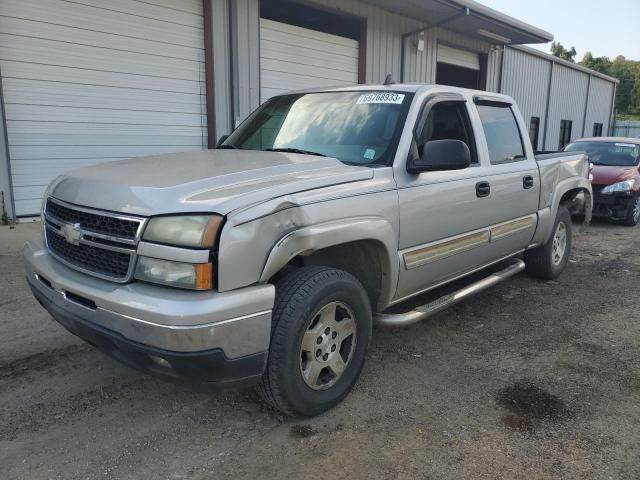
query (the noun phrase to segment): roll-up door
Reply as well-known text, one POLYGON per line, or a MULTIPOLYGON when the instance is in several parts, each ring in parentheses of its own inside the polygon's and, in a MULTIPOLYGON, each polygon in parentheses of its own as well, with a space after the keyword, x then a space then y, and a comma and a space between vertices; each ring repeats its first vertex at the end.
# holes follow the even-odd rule
POLYGON ((0 61, 16 215, 23 216, 38 213, 45 186, 56 176, 69 169, 111 160, 204 148, 207 144, 204 62, 203 0, 109 0, 76 0, 72 2, 56 0, 0 0, 0 61))
POLYGON ((437 62, 475 70, 480 70, 480 64, 479 55, 476 53, 458 49, 440 44, 437 47, 437 62))
POLYGON ((273 96, 287 91, 320 87, 348 85, 358 84, 358 66, 359 44, 356 40, 266 19, 260 19, 260 63, 261 103, 273 96))

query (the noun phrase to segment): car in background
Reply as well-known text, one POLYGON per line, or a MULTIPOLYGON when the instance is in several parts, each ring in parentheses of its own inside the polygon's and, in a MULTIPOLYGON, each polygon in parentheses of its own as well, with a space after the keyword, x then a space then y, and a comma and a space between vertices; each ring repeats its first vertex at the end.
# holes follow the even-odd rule
POLYGON ((596 137, 577 140, 566 147, 564 151, 586 151, 593 166, 592 174, 593 198, 593 216, 608 217, 630 227, 637 225, 640 221, 640 139, 636 138, 610 137, 596 137))

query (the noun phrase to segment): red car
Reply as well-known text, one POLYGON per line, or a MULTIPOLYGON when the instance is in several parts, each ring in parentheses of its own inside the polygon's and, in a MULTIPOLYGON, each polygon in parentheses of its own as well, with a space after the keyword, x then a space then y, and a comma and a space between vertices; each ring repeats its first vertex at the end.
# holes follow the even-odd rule
POLYGON ((589 161, 594 165, 592 182, 594 199, 593 216, 607 217, 619 221, 624 225, 633 226, 637 225, 640 221, 640 139, 636 138, 608 137, 596 137, 577 140, 566 147, 564 151, 586 151, 589 157, 589 161))

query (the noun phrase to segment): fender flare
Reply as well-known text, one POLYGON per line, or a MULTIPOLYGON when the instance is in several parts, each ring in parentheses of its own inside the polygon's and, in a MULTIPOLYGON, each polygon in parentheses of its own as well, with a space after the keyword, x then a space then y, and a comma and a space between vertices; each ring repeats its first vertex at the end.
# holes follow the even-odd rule
POLYGON ((585 216, 585 222, 588 223, 591 219, 592 197, 592 190, 590 182, 587 178, 577 177, 572 177, 559 182, 554 191, 553 197, 547 206, 538 212, 540 228, 535 232, 534 241, 543 245, 549 241, 560 204, 561 200, 566 193, 572 190, 580 190, 589 194, 587 209, 585 216))
POLYGON ((260 282, 265 283, 286 265, 290 260, 299 255, 309 254, 325 248, 351 242, 368 240, 377 242, 383 246, 386 258, 380 259, 383 271, 379 304, 387 304, 395 293, 399 271, 399 262, 397 252, 397 233, 390 223, 382 217, 355 217, 307 226, 293 231, 281 238, 272 248, 268 256, 260 277, 260 282))

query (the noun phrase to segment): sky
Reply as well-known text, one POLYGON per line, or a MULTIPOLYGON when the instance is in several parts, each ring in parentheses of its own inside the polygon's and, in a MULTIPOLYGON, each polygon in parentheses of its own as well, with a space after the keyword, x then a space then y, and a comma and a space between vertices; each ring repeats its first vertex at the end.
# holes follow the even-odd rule
MULTIPOLYGON (((553 34, 556 40, 569 50, 573 45, 577 51, 576 61, 580 61, 587 51, 591 51, 594 57, 607 56, 612 59, 621 54, 629 59, 640 61, 640 0, 477 0, 483 4, 553 34)), ((550 44, 532 45, 532 47, 548 52, 550 44)))

